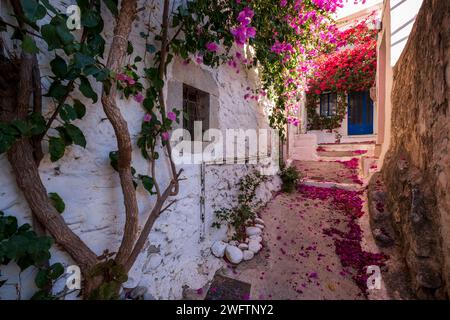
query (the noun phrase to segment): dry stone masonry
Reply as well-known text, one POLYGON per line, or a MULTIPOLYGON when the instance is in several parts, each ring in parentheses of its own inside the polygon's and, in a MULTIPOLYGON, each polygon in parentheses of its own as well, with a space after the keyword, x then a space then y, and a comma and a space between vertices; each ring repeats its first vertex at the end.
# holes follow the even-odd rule
POLYGON ((450 298, 450 31, 450 1, 425 0, 410 36, 409 42, 394 71, 394 80, 392 96, 392 136, 391 145, 382 171, 388 197, 386 209, 392 216, 392 221, 404 247, 402 253, 410 272, 414 291, 419 298, 450 298))

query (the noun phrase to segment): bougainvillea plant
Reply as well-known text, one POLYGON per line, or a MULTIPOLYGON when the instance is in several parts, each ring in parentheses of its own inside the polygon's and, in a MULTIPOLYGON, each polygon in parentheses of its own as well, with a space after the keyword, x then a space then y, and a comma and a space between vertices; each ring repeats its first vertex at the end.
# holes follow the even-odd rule
POLYGON ((373 21, 373 14, 370 17, 359 22, 356 25, 339 32, 338 39, 347 45, 345 46, 328 52, 316 58, 314 67, 311 69, 307 79, 307 100, 308 128, 318 130, 332 130, 339 127, 346 114, 347 103, 345 98, 347 93, 351 91, 361 91, 368 90, 374 85, 377 61, 376 52, 377 31, 369 26, 373 21), (336 114, 329 116, 322 116, 318 114, 317 109, 319 103, 320 95, 326 92, 334 92, 338 94, 337 108, 336 114))
POLYGON ((240 64, 249 67, 260 66, 261 88, 250 88, 251 98, 268 95, 276 102, 270 118, 272 126, 283 131, 289 115, 296 110, 300 93, 305 89, 305 77, 313 60, 319 53, 346 44, 336 38, 337 29, 331 22, 331 15, 345 0, 222 0, 216 1, 204 0, 188 1, 172 11, 171 0, 161 0, 158 8, 144 0, 143 9, 160 14, 144 28, 133 29, 138 11, 138 0, 76 0, 81 14, 80 31, 70 30, 67 23, 69 17, 63 4, 56 5, 47 0, 9 0, 6 8, 9 21, 0 20, 0 31, 6 35, 0 39, 0 153, 6 153, 19 188, 30 208, 35 221, 35 229, 41 229, 49 233, 61 249, 65 250, 80 267, 84 278, 83 297, 117 299, 120 287, 141 251, 156 220, 175 201, 168 201, 169 197, 178 195, 180 173, 171 158, 170 133, 173 123, 179 120, 179 115, 166 107, 164 94, 166 69, 175 55, 184 59, 188 63, 202 63, 212 67, 227 63, 238 72, 240 64), (85 148, 89 142, 78 124, 86 116, 88 108, 95 108, 99 101, 115 133, 118 147, 109 154, 111 166, 118 172, 123 195, 125 223, 119 248, 107 248, 100 257, 68 225, 53 204, 55 196, 50 197, 39 174, 39 166, 48 149, 50 161, 55 162, 63 158, 68 148, 79 147, 85 148), (137 144, 151 168, 151 175, 140 174, 131 166, 133 145, 126 121, 117 103, 120 98, 132 99, 145 111, 137 144), (140 187, 145 188, 156 201, 140 225, 136 191, 140 187), (161 189, 156 177, 155 163, 160 156, 159 151, 168 157, 170 182, 161 189), (134 52, 132 43, 128 40, 134 31, 144 39, 146 52, 142 56, 134 52), (115 23, 113 36, 107 39, 103 32, 107 19, 115 23), (49 68, 38 63, 42 49, 50 59, 49 68), (48 88, 41 83, 41 67, 52 72, 46 78, 49 84, 48 88), (94 83, 102 88, 96 93, 94 83))
POLYGON ((377 60, 376 57, 376 49, 377 33, 376 29, 370 27, 368 20, 360 21, 356 26, 347 29, 341 32, 340 39, 348 44, 345 48, 320 56, 316 60, 316 65, 308 77, 308 93, 320 94, 327 91, 336 92, 361 91, 370 88, 374 84, 377 60))

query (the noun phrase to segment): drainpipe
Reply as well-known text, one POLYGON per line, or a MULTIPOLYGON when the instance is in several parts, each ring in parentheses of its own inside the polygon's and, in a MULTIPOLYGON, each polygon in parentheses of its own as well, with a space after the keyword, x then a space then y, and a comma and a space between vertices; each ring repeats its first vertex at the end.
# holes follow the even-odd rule
POLYGON ((205 193, 205 171, 206 165, 204 161, 202 161, 200 167, 200 181, 201 185, 200 204, 200 217, 201 221, 200 232, 200 242, 203 242, 205 239, 206 228, 205 223, 205 202, 206 198, 205 193))

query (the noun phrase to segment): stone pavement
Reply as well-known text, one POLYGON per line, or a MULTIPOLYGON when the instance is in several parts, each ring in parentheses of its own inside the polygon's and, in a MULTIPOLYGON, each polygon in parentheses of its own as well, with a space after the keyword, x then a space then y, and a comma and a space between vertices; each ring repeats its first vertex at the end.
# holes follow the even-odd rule
MULTIPOLYGON (((352 299, 367 299, 353 278, 356 273, 350 268, 344 268, 336 251, 335 243, 332 237, 323 232, 333 227, 338 232, 348 232, 349 224, 349 219, 343 210, 338 209, 331 199, 326 198, 316 199, 297 191, 292 194, 279 194, 260 212, 260 216, 265 222, 265 228, 263 234, 263 241, 264 247, 253 260, 241 263, 237 266, 228 265, 226 269, 222 270, 222 275, 251 284, 250 297, 240 297, 254 299, 352 299)), ((362 189, 361 182, 356 179, 358 171, 354 166, 337 162, 319 162, 307 161, 294 163, 304 175, 305 180, 319 183, 334 181, 335 186, 353 184, 355 188, 362 189)), ((377 249, 372 239, 365 239, 361 242, 362 250, 373 251, 377 249)), ((364 237, 369 233, 368 220, 364 215, 361 220, 364 237)), ((385 293, 382 289, 372 297, 377 298, 386 298, 385 293)), ((326 193, 331 189, 311 187, 320 192, 326 193)), ((212 288, 213 292, 219 288, 212 288)))

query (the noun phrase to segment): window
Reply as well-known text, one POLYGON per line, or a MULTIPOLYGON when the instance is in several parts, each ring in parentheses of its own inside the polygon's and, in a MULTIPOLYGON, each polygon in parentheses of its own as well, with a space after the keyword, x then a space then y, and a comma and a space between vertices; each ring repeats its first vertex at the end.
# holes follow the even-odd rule
POLYGON ((209 94, 190 86, 183 84, 183 128, 189 131, 192 140, 194 140, 194 121, 202 121, 202 134, 209 129, 209 115, 210 103, 209 94))
POLYGON ((332 116, 336 114, 337 102, 337 94, 335 93, 325 93, 320 96, 320 115, 323 116, 328 117, 332 116))

